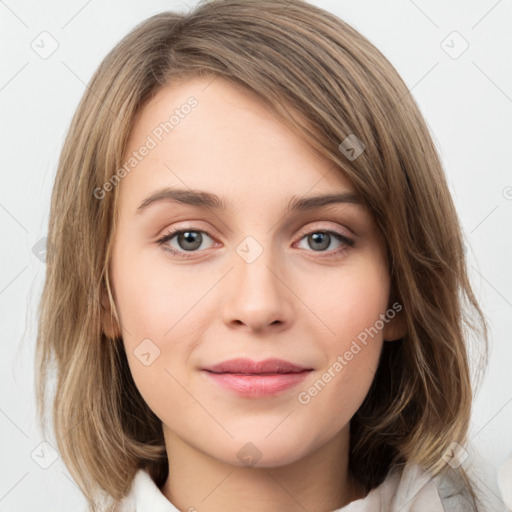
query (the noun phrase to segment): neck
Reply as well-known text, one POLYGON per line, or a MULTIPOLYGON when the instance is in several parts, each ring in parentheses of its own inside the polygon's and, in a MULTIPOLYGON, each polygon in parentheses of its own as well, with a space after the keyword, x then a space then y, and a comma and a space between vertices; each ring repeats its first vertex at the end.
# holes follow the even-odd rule
POLYGON ((243 510, 250 512, 264 512, 286 510, 290 512, 304 512, 304 510, 319 512, 332 512, 365 495, 363 486, 353 478, 348 469, 348 424, 335 438, 301 459, 286 465, 275 467, 242 467, 222 462, 213 458, 189 445, 172 433, 166 430, 165 435, 169 464, 169 475, 161 491, 174 506, 181 510, 197 510, 203 512, 227 512, 243 510))

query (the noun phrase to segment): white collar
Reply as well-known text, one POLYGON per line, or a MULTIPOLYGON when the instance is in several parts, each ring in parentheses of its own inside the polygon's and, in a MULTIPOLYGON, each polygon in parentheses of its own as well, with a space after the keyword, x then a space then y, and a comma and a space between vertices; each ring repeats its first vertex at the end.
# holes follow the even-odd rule
MULTIPOLYGON (((433 479, 429 477, 428 473, 416 465, 406 465, 401 469, 396 467, 391 470, 383 482, 378 486, 370 491, 366 497, 356 500, 345 506, 332 512, 444 512, 443 499, 459 502, 464 499, 463 490, 455 479, 443 479, 440 474, 433 479)), ((140 469, 135 476, 128 494, 118 505, 115 512, 180 512, 163 494, 145 470, 140 469)))

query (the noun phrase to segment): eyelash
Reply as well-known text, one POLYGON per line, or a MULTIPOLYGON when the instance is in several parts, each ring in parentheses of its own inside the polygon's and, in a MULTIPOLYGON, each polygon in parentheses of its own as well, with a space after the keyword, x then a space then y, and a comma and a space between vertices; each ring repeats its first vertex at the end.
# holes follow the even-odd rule
MULTIPOLYGON (((332 235, 345 246, 334 251, 333 253, 326 256, 317 256, 321 258, 332 258, 340 255, 355 245, 354 241, 336 231, 330 230, 317 229, 315 230, 301 232, 299 241, 309 235, 319 233, 332 235)), ((194 232, 206 234, 208 236, 213 239, 213 238, 208 232, 198 229, 189 228, 185 229, 180 229, 174 230, 166 234, 157 240, 156 243, 160 246, 162 246, 165 251, 173 255, 183 259, 192 259, 194 257, 184 252, 177 251, 164 244, 169 241, 177 235, 187 232, 194 232)), ((199 251, 190 251, 190 254, 192 254, 199 251)), ((311 251, 314 252, 326 252, 324 251, 311 251)))

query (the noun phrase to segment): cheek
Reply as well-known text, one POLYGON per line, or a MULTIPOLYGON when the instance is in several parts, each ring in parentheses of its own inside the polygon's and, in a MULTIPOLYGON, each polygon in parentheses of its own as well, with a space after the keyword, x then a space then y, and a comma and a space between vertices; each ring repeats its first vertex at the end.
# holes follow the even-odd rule
POLYGON ((381 333, 371 336, 364 327, 368 314, 357 318, 346 319, 345 325, 338 324, 342 334, 336 337, 336 341, 325 348, 326 362, 316 373, 315 378, 308 382, 308 387, 302 387, 297 397, 298 401, 304 409, 304 413, 311 423, 311 428, 316 428, 322 431, 326 439, 337 432, 344 426, 348 424, 363 402, 368 392, 375 375, 378 365, 383 342, 381 333))
POLYGON ((139 250, 137 257, 129 258, 122 255, 117 259, 113 275, 116 285, 116 297, 122 322, 127 331, 124 337, 132 343, 140 342, 139 338, 153 338, 157 340, 164 340, 174 336, 175 332, 183 328, 183 324, 192 323, 200 308, 196 307, 202 296, 207 291, 210 284, 196 279, 178 265, 170 266, 164 257, 154 258, 154 248, 144 252, 139 250))
POLYGON ((387 309, 390 291, 387 270, 380 261, 368 258, 331 272, 319 273, 314 280, 308 280, 306 284, 307 288, 303 290, 303 295, 308 297, 308 303, 312 305, 311 309, 316 312, 328 330, 325 340, 332 347, 343 352, 354 338, 372 328, 387 309), (311 286, 312 282, 316 283, 314 289, 311 286))
POLYGON ((347 424, 360 406, 368 392, 378 366, 383 340, 380 318, 386 311, 388 305, 389 281, 387 270, 380 260, 369 259, 354 266, 340 268, 335 280, 332 275, 318 276, 316 292, 310 295, 314 304, 314 311, 318 311, 325 328, 324 335, 315 337, 322 346, 325 357, 324 366, 317 372, 316 379, 306 388, 302 388, 298 400, 303 407, 310 408, 308 416, 314 422, 326 417, 330 419, 329 428, 334 432, 342 426, 347 424))
MULTIPOLYGON (((197 331, 200 323, 201 309, 198 302, 212 284, 206 283, 202 286, 190 285, 198 281, 190 278, 190 274, 181 271, 179 266, 162 265, 140 252, 137 258, 126 257, 125 254, 118 254, 112 269, 112 278, 115 285, 116 302, 123 330, 123 341, 131 373, 137 388, 148 405, 154 412, 165 410, 170 395, 178 403, 180 410, 185 411, 189 405, 190 400, 178 382, 185 382, 181 372, 183 361, 187 361, 199 338, 197 331)), ((160 259, 165 263, 165 258, 160 259)))

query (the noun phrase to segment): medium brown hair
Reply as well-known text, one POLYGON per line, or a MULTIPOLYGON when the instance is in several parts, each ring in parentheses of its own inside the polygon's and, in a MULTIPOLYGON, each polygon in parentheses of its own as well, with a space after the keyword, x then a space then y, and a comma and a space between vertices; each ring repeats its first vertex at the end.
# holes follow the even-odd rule
POLYGON ((62 150, 52 196, 48 235, 47 274, 41 302, 36 360, 38 413, 44 430, 48 378, 53 367, 57 375, 52 417, 60 454, 88 501, 91 510, 96 510, 101 498, 119 499, 127 492, 137 469, 145 467, 158 485, 165 483, 168 467, 161 422, 147 406, 133 382, 122 343, 110 341, 103 328, 102 298, 107 294, 114 321, 118 320, 109 280, 110 247, 115 228, 117 187, 99 200, 94 193, 122 167, 125 148, 137 113, 162 86, 193 76, 223 77, 252 90, 269 104, 273 110, 315 150, 332 161, 334 172, 343 172, 372 213, 386 241, 391 287, 390 303, 396 300, 402 305, 408 334, 400 340, 384 344, 379 367, 367 397, 352 419, 349 461, 352 472, 369 490, 380 484, 393 466, 416 462, 436 475, 447 467, 442 455, 453 441, 465 445, 470 418, 472 397, 467 336, 476 331, 487 355, 487 325, 468 280, 462 232, 437 151, 421 114, 408 88, 388 60, 363 36, 333 14, 300 0, 204 0, 188 14, 165 12, 151 17, 137 26, 110 51, 93 76, 74 116, 62 150), (364 151, 355 159, 348 158, 338 146, 351 134, 364 143, 364 151))

